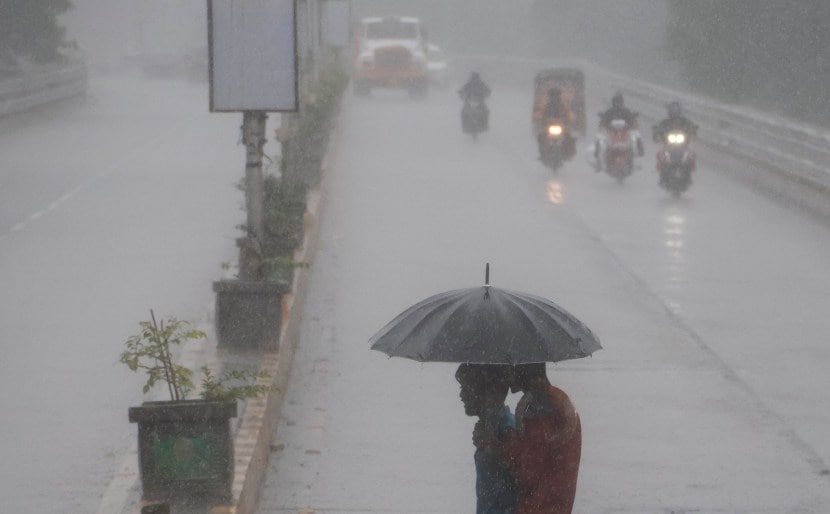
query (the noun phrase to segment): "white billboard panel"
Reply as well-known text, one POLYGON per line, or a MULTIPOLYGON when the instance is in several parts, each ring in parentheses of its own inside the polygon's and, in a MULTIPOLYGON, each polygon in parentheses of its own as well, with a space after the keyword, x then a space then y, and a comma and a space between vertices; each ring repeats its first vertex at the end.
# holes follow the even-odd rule
POLYGON ((333 47, 344 48, 350 46, 351 5, 349 0, 325 0, 323 6, 322 29, 322 36, 324 43, 333 47))
POLYGON ((296 10, 295 0, 208 0, 209 47, 210 69, 210 111, 296 111, 298 103, 297 86, 298 72, 297 59, 296 10))

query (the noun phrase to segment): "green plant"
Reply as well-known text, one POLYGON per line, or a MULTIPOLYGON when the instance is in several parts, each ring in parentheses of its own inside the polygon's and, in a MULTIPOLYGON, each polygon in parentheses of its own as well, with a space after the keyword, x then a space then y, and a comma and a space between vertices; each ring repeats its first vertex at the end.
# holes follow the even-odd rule
MULTIPOLYGON (((251 274, 248 278, 255 280, 290 280, 294 267, 301 266, 305 263, 294 263, 292 256, 294 251, 302 242, 304 235, 304 217, 306 205, 307 186, 302 182, 292 178, 281 178, 271 175, 266 175, 263 181, 263 241, 253 241, 250 237, 237 239, 237 244, 240 249, 240 269, 244 268, 241 260, 246 257, 245 269, 249 270, 251 274)), ((243 224, 236 227, 248 234, 248 226, 243 224)), ((224 270, 230 269, 230 265, 223 265, 224 270)))
POLYGON ((313 184, 317 181, 322 160, 331 130, 331 125, 336 116, 343 93, 348 84, 348 74, 342 67, 332 66, 322 71, 320 77, 313 85, 298 119, 296 131, 294 137, 292 162, 290 168, 287 161, 282 161, 282 169, 290 174, 297 174, 304 177, 313 184))
POLYGON ((333 119, 336 114, 342 94, 348 83, 348 73, 340 67, 330 67, 322 71, 319 79, 312 87, 309 97, 313 99, 307 106, 305 113, 301 118, 298 133, 300 141, 307 141, 316 133, 324 132, 329 121, 333 119))
POLYGON ((303 261, 296 261, 290 256, 278 256, 264 259, 261 263, 263 275, 269 280, 280 281, 291 283, 293 273, 295 268, 310 268, 310 263, 303 261))
POLYGON ((261 246, 263 260, 290 255, 303 242, 304 216, 306 206, 307 186, 299 180, 284 178, 269 175, 264 178, 263 185, 263 213, 264 239, 261 246))
POLYGON ((273 386, 255 383, 258 378, 268 378, 266 373, 247 369, 243 370, 233 370, 225 372, 219 377, 215 377, 210 369, 204 365, 202 369, 204 376, 202 383, 202 399, 210 401, 233 401, 260 396, 272 390, 273 386), (227 385, 231 383, 235 385, 227 385))
MULTIPOLYGON (((175 362, 173 355, 174 347, 190 340, 204 339, 208 336, 202 331, 188 328, 190 323, 170 316, 165 320, 157 321, 154 312, 150 309, 150 320, 138 322, 142 330, 139 334, 129 337, 125 343, 127 348, 120 356, 120 362, 126 365, 134 372, 144 370, 148 378, 142 390, 146 394, 159 382, 165 382, 172 401, 185 400, 194 387, 192 370, 175 362)), ((203 374, 201 398, 205 400, 231 401, 259 396, 271 390, 273 386, 256 384, 257 379, 267 377, 263 372, 247 369, 227 371, 217 378, 206 365, 201 368, 203 374)))

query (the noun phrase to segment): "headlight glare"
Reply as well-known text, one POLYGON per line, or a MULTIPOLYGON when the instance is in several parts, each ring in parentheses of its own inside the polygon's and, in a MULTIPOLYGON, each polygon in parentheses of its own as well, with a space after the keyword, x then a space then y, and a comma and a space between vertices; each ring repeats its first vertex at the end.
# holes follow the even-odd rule
POLYGON ((548 128, 548 134, 552 136, 558 136, 562 134, 563 133, 563 129, 561 125, 549 125, 548 128))
POLYGON ((669 144, 681 144, 685 143, 686 138, 685 134, 681 133, 669 133, 667 137, 669 144))

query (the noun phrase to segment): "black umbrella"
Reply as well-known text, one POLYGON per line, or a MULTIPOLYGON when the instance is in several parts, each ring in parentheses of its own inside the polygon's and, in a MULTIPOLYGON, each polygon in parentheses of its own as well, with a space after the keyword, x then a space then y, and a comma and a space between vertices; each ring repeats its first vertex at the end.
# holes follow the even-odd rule
POLYGON ((489 263, 486 268, 485 286, 449 291, 432 296, 410 307, 391 321, 370 339, 371 348, 393 356, 409 358, 422 362, 462 362, 484 364, 513 364, 547 362, 555 362, 589 356, 601 347, 599 340, 583 323, 550 300, 525 293, 495 288, 489 285, 489 263))

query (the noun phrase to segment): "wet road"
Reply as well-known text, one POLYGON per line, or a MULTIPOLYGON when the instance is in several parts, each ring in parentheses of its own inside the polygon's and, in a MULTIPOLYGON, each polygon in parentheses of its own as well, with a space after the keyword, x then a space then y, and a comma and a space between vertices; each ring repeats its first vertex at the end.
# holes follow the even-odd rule
MULTIPOLYGON (((292 512, 307 506, 319 512, 469 512, 473 511, 472 420, 464 416, 450 365, 391 360, 366 348, 371 334, 408 305, 440 290, 481 284, 485 262, 490 262, 492 284, 552 297, 598 332, 605 348, 590 359, 551 366, 550 377, 570 393, 582 417, 585 436, 577 512, 826 512, 830 506, 827 467, 830 455, 826 330, 824 311, 829 290, 827 227, 754 193, 720 173, 745 164, 703 152, 695 183, 685 198, 675 202, 657 187, 650 160, 622 186, 592 171, 581 157, 555 175, 537 163, 529 125, 530 95, 497 87, 492 104, 493 131, 475 143, 459 134, 457 99, 448 91, 416 103, 392 93, 347 103, 337 158, 329 179, 326 216, 296 366, 277 436, 261 512, 292 512)), ((126 419, 127 407, 141 402, 141 380, 116 362, 123 343, 150 308, 191 320, 209 320, 212 307, 211 281, 222 275, 221 262, 235 260, 235 225, 243 221, 242 196, 235 186, 243 171, 244 151, 237 144, 240 115, 208 114, 205 85, 111 77, 94 80, 88 102, 0 120, 0 409, 0 456, 0 512, 93 512, 136 433, 126 419)), ((610 90, 592 85, 591 98, 610 98, 610 90)))
MULTIPOLYGON (((678 202, 658 188, 651 144, 641 169, 622 185, 590 168, 582 155, 555 175, 538 163, 530 130, 530 92, 493 88, 491 132, 474 143, 459 132, 458 101, 451 92, 434 92, 427 101, 412 101, 396 94, 378 94, 369 99, 350 98, 344 112, 337 157, 328 177, 326 211, 300 343, 262 499, 260 513, 474 512, 474 476, 470 435, 475 421, 464 416, 451 364, 417 364, 369 351, 367 338, 403 309, 438 291, 482 284, 485 262, 491 263, 491 284, 551 297, 587 323, 601 337, 604 348, 589 359, 548 366, 551 380, 569 392, 583 420, 584 447, 575 512, 605 513, 725 512, 732 513, 826 512, 830 507, 830 404, 826 369, 830 353, 823 340, 829 324, 823 311, 830 294, 828 227, 756 194, 721 172, 745 164, 702 150, 694 185, 678 202)), ((591 83, 590 99, 610 98, 611 88, 591 83)), ((588 112, 600 111, 602 101, 593 101, 588 112)))
POLYGON ((44 108, 32 113, 0 119, 0 353, 0 512, 96 513, 102 495, 135 438, 136 427, 127 422, 127 407, 140 403, 143 380, 117 361, 124 342, 153 307, 158 315, 173 315, 196 322, 206 320, 212 309, 211 282, 222 276, 221 262, 235 260, 236 225, 244 221, 242 195, 235 185, 244 172, 244 149, 237 144, 241 115, 207 113, 207 84, 123 77, 92 77, 87 101, 44 108))

